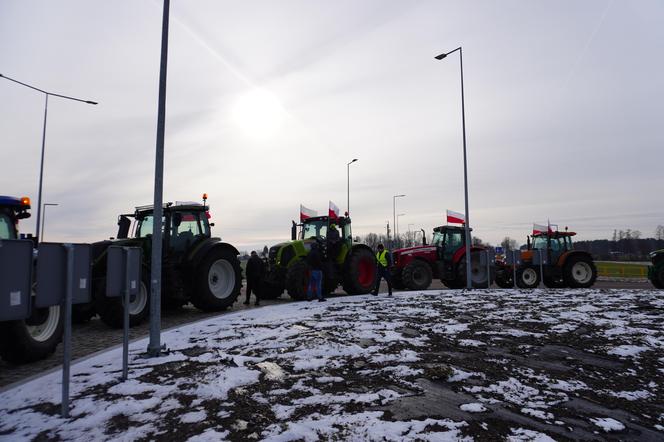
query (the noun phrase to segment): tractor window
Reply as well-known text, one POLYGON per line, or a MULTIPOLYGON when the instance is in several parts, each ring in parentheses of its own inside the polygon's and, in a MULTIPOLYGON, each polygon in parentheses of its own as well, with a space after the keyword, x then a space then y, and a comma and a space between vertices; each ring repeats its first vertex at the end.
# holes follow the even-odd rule
POLYGON ((573 250, 572 239, 570 236, 564 238, 565 248, 565 250, 573 250))
POLYGON ((550 244, 552 252, 559 252, 564 249, 564 244, 562 240, 562 238, 551 238, 550 244))
POLYGON ((343 225, 343 237, 342 239, 350 241, 352 241, 352 234, 351 227, 350 223, 343 225))
POLYGON ((442 234, 438 232, 434 232, 431 244, 433 246, 439 247, 442 246, 443 242, 443 236, 442 234))
POLYGON ((447 232, 446 236, 447 236, 445 247, 448 250, 453 251, 457 249, 463 245, 463 239, 461 231, 450 231, 452 232, 447 232))
POLYGON ((535 236, 537 237, 533 237, 532 248, 533 249, 539 249, 546 250, 547 248, 547 237, 545 236, 535 236))
MULTIPOLYGON (((137 233, 136 237, 145 237, 148 235, 152 235, 153 231, 153 215, 147 215, 140 219, 138 224, 137 233)), ((163 230, 164 219, 162 216, 162 232, 163 230)))
POLYGON ((303 225, 302 235, 302 239, 315 238, 325 239, 327 234, 327 220, 320 220, 307 223, 303 225))
POLYGON ((172 248, 183 251, 187 249, 192 244, 196 238, 202 234, 201 225, 198 212, 177 212, 172 214, 172 227, 170 240, 172 248))
POLYGON ((4 213, 0 213, 0 239, 16 239, 16 230, 14 224, 12 220, 8 215, 4 213))

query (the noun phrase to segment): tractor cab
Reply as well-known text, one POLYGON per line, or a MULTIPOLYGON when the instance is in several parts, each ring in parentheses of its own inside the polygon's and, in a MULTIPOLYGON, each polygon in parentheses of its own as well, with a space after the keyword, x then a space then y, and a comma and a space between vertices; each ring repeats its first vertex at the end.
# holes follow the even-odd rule
POLYGON ((465 246, 465 228, 456 226, 442 226, 434 228, 434 230, 431 245, 436 247, 438 258, 443 261, 452 262, 457 251, 465 246))
POLYGON ((31 215, 29 211, 30 207, 30 199, 27 197, 18 198, 6 196, 0 196, 0 239, 18 239, 18 224, 19 220, 29 218, 31 215))
POLYGON ((351 248, 353 243, 351 225, 351 221, 349 217, 340 217, 333 219, 327 216, 319 216, 305 219, 300 225, 293 222, 292 231, 292 239, 298 238, 305 244, 309 244, 313 242, 317 242, 321 245, 324 255, 328 256, 328 253, 340 263, 344 261, 347 253, 351 248), (333 239, 331 234, 332 228, 338 232, 337 240, 333 239), (296 231, 299 226, 299 233, 296 231))
POLYGON ((561 256, 566 252, 573 250, 572 237, 577 234, 574 232, 567 232, 552 231, 537 233, 532 235, 532 241, 528 240, 529 250, 541 250, 547 253, 550 263, 556 263, 561 256))
MULTIPOLYGON (((162 229, 165 248, 171 253, 177 255, 185 254, 193 246, 211 237, 208 206, 193 202, 178 202, 174 204, 169 202, 163 206, 162 229)), ((137 239, 149 239, 153 233, 154 217, 154 209, 152 205, 137 207, 133 214, 120 215, 118 223, 119 227, 117 238, 122 239, 132 238, 137 239), (131 229, 131 222, 130 218, 134 218, 133 229, 131 229)))

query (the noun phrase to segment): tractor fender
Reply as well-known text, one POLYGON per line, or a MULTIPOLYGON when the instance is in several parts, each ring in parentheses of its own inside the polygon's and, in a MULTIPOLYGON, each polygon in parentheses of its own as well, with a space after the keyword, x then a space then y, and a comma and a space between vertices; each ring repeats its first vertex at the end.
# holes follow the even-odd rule
POLYGON ((572 250, 574 251, 568 251, 563 253, 560 257, 556 266, 563 268, 567 260, 568 259, 573 256, 581 256, 586 257, 592 261, 592 257, 588 252, 582 251, 576 251, 572 250))
MULTIPOLYGON (((454 264, 458 264, 461 259, 465 256, 466 252, 466 247, 462 246, 455 252, 453 256, 452 261, 454 264)), ((474 252, 479 251, 483 251, 487 250, 483 247, 473 246, 471 246, 471 253, 474 252)))
POLYGON ((210 251, 214 248, 226 249, 232 253, 237 257, 239 255, 239 251, 233 246, 225 242, 221 242, 219 238, 208 238, 200 244, 193 249, 190 253, 188 258, 191 264, 192 268, 197 268, 210 251))

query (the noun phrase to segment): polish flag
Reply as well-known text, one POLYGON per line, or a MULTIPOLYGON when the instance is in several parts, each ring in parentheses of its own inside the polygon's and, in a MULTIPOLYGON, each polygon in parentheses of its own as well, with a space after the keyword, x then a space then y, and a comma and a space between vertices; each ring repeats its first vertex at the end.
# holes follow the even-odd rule
POLYGON ((339 208, 330 199, 329 204, 329 212, 328 214, 330 219, 337 219, 339 215, 339 208))
POLYGON ((301 204, 300 207, 300 222, 302 222, 307 219, 313 217, 317 216, 317 212, 313 210, 307 208, 301 204))
POLYGON ((447 210, 447 223, 465 224, 465 215, 460 213, 449 210, 447 210))
POLYGON ((549 226, 541 225, 534 223, 533 226, 533 235, 543 234, 548 232, 550 234, 551 230, 549 226))

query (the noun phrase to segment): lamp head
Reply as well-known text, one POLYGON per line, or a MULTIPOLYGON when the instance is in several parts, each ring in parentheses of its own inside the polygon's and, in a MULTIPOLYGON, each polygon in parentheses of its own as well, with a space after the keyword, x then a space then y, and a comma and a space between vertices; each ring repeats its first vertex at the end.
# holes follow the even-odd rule
POLYGON ((441 54, 437 56, 435 56, 435 59, 440 60, 444 59, 448 54, 446 53, 442 53, 444 54, 441 54))

